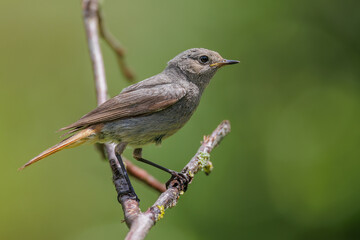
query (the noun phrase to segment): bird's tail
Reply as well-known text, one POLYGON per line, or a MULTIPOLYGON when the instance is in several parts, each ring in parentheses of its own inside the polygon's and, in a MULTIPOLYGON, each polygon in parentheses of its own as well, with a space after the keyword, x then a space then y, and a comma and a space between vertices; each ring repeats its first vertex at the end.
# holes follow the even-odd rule
POLYGON ((74 147, 82 144, 89 140, 89 138, 88 137, 92 135, 97 133, 98 129, 96 128, 87 128, 83 130, 82 130, 71 136, 65 139, 59 143, 46 150, 35 157, 28 162, 26 164, 19 168, 19 170, 23 170, 26 167, 44 158, 64 149, 74 147))

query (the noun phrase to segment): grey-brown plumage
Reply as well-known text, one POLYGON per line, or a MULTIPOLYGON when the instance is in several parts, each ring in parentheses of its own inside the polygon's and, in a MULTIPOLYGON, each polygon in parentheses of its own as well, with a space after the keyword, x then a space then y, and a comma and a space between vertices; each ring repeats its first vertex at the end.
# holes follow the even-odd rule
POLYGON ((86 142, 114 142, 120 144, 122 150, 128 145, 138 148, 146 144, 152 143, 159 144, 163 140, 178 131, 191 117, 199 103, 202 94, 210 80, 221 66, 238 63, 238 61, 224 59, 216 52, 201 48, 195 48, 184 51, 168 62, 168 66, 161 73, 126 88, 118 95, 107 101, 79 119, 78 121, 60 130, 70 130, 70 133, 76 133, 62 142, 47 150, 28 162, 24 167, 29 165, 43 158, 64 148, 71 147, 86 142))

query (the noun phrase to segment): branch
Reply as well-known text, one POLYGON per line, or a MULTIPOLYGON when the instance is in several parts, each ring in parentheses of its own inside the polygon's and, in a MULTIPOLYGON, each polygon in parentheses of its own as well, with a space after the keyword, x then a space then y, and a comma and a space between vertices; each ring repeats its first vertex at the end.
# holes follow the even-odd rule
MULTIPOLYGON (((97 100, 97 104, 99 105, 105 102, 108 98, 107 86, 103 59, 99 43, 99 25, 101 22, 101 27, 104 37, 113 48, 117 48, 118 57, 121 51, 121 60, 124 56, 120 46, 113 37, 111 38, 105 27, 99 16, 99 4, 98 0, 82 0, 82 5, 85 29, 87 37, 88 45, 94 76, 95 85, 97 100), (110 44, 108 39, 112 38, 111 42, 114 44, 110 44)), ((126 163, 127 164, 129 173, 151 187, 160 192, 166 191, 164 185, 162 184, 144 170, 136 166, 127 160, 126 163)), ((116 157, 114 157, 114 152, 115 144, 105 144, 105 148, 100 150, 105 150, 105 155, 109 156, 113 156, 114 159, 109 159, 110 164, 116 165, 111 161, 117 161, 116 157)))
MULTIPOLYGON (((165 210, 176 205, 180 196, 184 193, 180 185, 174 183, 170 183, 169 188, 163 193, 162 193, 153 206, 143 213, 135 212, 133 215, 128 213, 126 221, 128 225, 131 225, 130 230, 125 239, 130 240, 135 240, 144 239, 147 234, 157 221, 163 217, 165 210)), ((212 164, 210 161, 210 153, 230 131, 230 121, 225 120, 216 128, 210 136, 204 138, 202 144, 195 155, 183 169, 182 172, 192 181, 195 174, 201 170, 208 174, 212 171, 212 164)), ((129 209, 133 209, 135 207, 130 204, 129 209)))
POLYGON ((98 22, 97 18, 98 6, 98 0, 83 0, 82 5, 85 28, 87 37, 88 45, 94 76, 95 85, 97 100, 97 104, 99 105, 105 102, 108 98, 107 87, 103 59, 99 43, 98 30, 98 22))

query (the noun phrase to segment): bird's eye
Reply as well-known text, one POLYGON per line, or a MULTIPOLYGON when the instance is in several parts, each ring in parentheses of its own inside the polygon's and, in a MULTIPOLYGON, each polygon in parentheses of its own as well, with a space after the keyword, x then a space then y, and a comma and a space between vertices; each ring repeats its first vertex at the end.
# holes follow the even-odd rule
POLYGON ((205 55, 203 55, 199 57, 200 62, 203 63, 207 63, 209 61, 209 57, 205 55))

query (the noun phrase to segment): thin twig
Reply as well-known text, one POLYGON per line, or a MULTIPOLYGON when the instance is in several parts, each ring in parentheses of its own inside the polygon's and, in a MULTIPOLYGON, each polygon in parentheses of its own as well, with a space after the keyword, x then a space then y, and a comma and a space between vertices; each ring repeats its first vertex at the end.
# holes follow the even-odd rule
POLYGON ((122 73, 129 82, 131 82, 135 80, 135 76, 131 69, 127 66, 125 59, 125 51, 121 44, 120 43, 111 33, 107 28, 105 24, 104 23, 104 17, 100 7, 99 8, 97 14, 98 15, 99 31, 101 36, 113 50, 116 54, 119 67, 122 73))
MULTIPOLYGON (((131 225, 130 230, 125 239, 130 240, 137 240, 144 239, 147 234, 154 224, 163 217, 165 210, 176 205, 181 194, 183 193, 181 185, 174 183, 170 183, 170 187, 163 193, 162 193, 153 206, 143 213, 134 212, 134 216, 128 214, 127 224, 131 225)), ((230 131, 230 125, 229 121, 225 120, 217 127, 209 137, 204 137, 204 141, 193 158, 190 161, 182 170, 186 177, 192 180, 195 174, 201 170, 205 171, 205 173, 209 174, 212 168, 212 164, 210 161, 210 153, 230 131)), ((132 209, 135 207, 130 205, 128 209, 132 209)))

